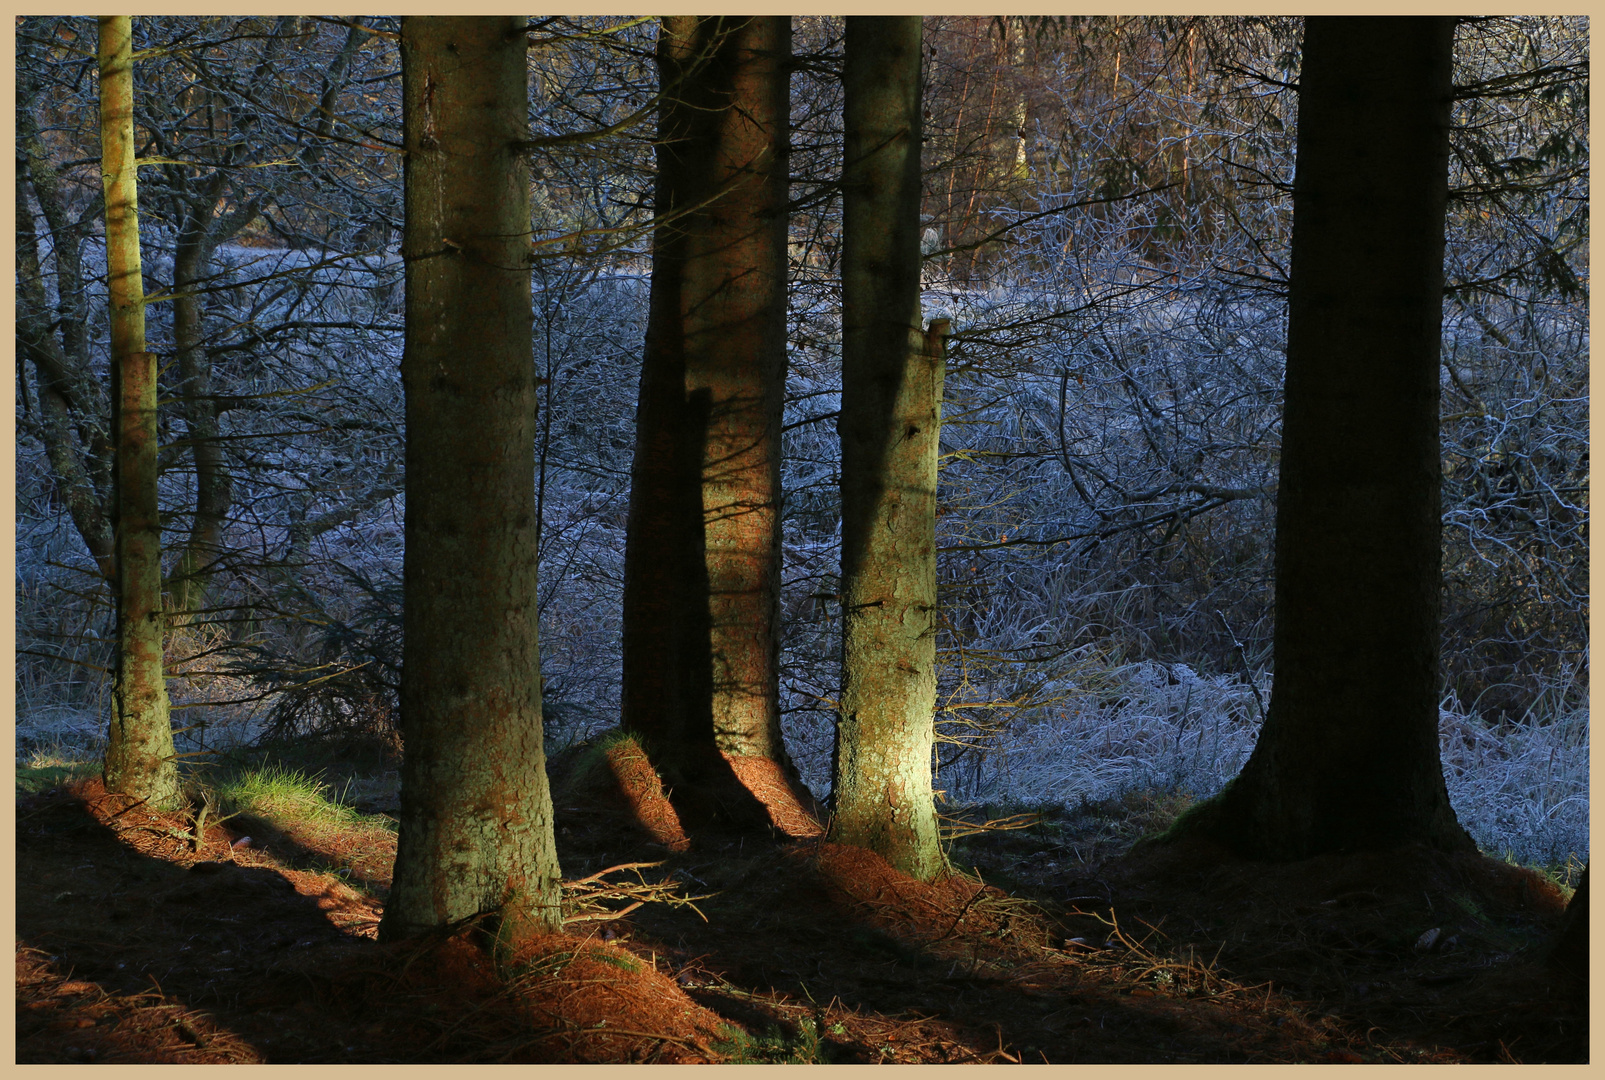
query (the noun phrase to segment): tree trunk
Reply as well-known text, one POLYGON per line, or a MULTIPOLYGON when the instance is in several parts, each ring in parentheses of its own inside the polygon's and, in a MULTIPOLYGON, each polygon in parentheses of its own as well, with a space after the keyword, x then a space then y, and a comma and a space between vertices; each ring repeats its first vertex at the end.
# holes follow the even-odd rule
MULTIPOLYGON (((114 493, 104 492, 95 480, 102 468, 98 456, 115 457, 105 430, 106 408, 84 376, 83 356, 69 353, 55 335, 38 254, 38 237, 28 199, 27 178, 37 164, 18 154, 16 264, 18 295, 15 332, 18 349, 33 362, 41 422, 40 430, 57 492, 102 576, 109 584, 116 581, 116 546, 112 518, 114 493), (97 429, 88 439, 81 434, 93 423, 97 429)), ((57 263, 77 263, 63 251, 63 236, 51 230, 57 263)))
POLYGON ((106 242, 117 447, 115 470, 117 645, 112 712, 103 776, 107 790, 140 798, 154 809, 175 809, 181 802, 163 664, 164 613, 161 584, 161 540, 157 501, 158 457, 156 356, 145 350, 144 302, 139 241, 134 132, 130 17, 99 19, 99 82, 103 180, 106 209, 106 242))
MULTIPOLYGON (((779 725, 778 654, 780 433, 785 354, 789 17, 665 17, 659 35, 658 62, 664 97, 660 120, 651 303, 640 394, 625 563, 623 724, 641 736, 671 787, 729 787, 716 751, 788 762, 779 725)), ((706 806, 706 814, 742 815, 737 809, 706 806)))
POLYGON ((1589 967, 1588 888, 1589 868, 1586 864, 1580 881, 1563 917, 1562 929, 1549 954, 1548 961, 1553 968, 1576 981, 1586 994, 1589 967))
POLYGON ((935 690, 935 505, 946 320, 934 322, 928 335, 920 331, 920 18, 848 17, 846 26, 843 233, 843 377, 841 435, 843 661, 832 839, 875 850, 904 873, 926 881, 944 872, 932 790, 935 690))
POLYGON ((1585 1010, 1589 991, 1589 867, 1583 866, 1583 878, 1578 883, 1578 891, 1572 893, 1560 929, 1560 933, 1549 951, 1549 966, 1568 978, 1582 992, 1585 1010))
POLYGON ((1282 859, 1423 841, 1447 849, 1471 849, 1447 798, 1438 745, 1440 544, 1439 373, 1453 22, 1451 18, 1309 18, 1300 81, 1285 406, 1277 516, 1273 700, 1262 733, 1248 764, 1209 811, 1215 832, 1246 855, 1282 859))
POLYGON ((517 144, 526 137, 525 20, 517 17, 405 18, 402 24, 406 295, 406 332, 402 370, 406 399, 405 611, 401 703, 405 739, 397 861, 381 934, 388 941, 480 915, 503 946, 560 926, 560 887, 542 739, 534 537, 534 381, 530 284, 529 179, 517 144))
MULTIPOLYGON (((169 581, 173 623, 188 624, 205 603, 207 577, 221 553, 222 530, 232 501, 232 487, 218 436, 220 428, 217 406, 211 395, 211 366, 203 351, 203 317, 199 297, 191 291, 209 271, 213 245, 204 234, 211 222, 211 205, 189 217, 180 236, 173 269, 173 337, 191 454, 195 466, 196 500, 190 533, 169 581)), ((213 182, 206 190, 215 204, 223 184, 213 182)))

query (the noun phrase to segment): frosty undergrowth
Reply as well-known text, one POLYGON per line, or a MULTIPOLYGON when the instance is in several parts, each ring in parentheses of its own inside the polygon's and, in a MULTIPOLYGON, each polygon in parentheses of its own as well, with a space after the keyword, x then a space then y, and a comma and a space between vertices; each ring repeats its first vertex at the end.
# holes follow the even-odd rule
MULTIPOLYGON (((1201 676, 1188 667, 1144 662, 1104 672, 1095 692, 1066 695, 1053 707, 1020 713, 985 751, 969 750, 943 769, 936 784, 949 804, 1004 807, 1094 804, 1133 792, 1180 790, 1202 799, 1219 790, 1243 766, 1260 726, 1259 706, 1250 688, 1234 675, 1201 676)), ((1448 789, 1459 819, 1486 854, 1530 864, 1562 864, 1589 856, 1588 710, 1577 709, 1493 727, 1452 701, 1440 710, 1440 743, 1448 789)), ((49 764, 91 758, 103 748, 103 720, 82 707, 43 704, 19 711, 16 733, 19 764, 49 764)), ((786 723, 788 744, 805 782, 818 795, 829 791, 830 734, 818 719, 786 723)), ((200 733, 212 747, 255 735, 257 708, 181 712, 180 727, 207 718, 213 730, 200 733)), ((586 732, 564 731, 566 740, 585 737, 586 732)), ((220 698, 232 687, 209 686, 220 698)), ((181 750, 196 741, 180 735, 181 750)), ((1268 702, 1269 684, 1259 687, 1268 702)))
MULTIPOLYGON (((989 751, 964 755, 942 772, 937 784, 951 803, 1003 807, 1068 805, 1116 799, 1129 792, 1182 790, 1200 799, 1215 793, 1237 773, 1252 749, 1261 722, 1251 688, 1234 676, 1203 677, 1184 665, 1141 663, 1118 668, 1096 693, 1054 708, 1019 715, 989 751)), ((1580 708, 1554 717, 1529 717, 1498 730, 1455 705, 1440 710, 1440 741, 1449 793, 1459 819, 1485 853, 1530 864, 1563 864, 1573 857, 1581 863, 1588 855, 1588 712, 1580 708)), ((813 792, 829 790, 829 734, 823 727, 788 730, 799 768, 813 792)), ((1259 688, 1268 703, 1269 682, 1259 688)))

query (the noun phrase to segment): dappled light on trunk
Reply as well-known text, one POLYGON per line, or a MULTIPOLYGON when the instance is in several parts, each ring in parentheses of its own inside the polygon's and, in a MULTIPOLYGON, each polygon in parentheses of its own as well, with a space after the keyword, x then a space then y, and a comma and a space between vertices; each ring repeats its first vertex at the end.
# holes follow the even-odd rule
POLYGON ((873 850, 903 872, 926 881, 944 872, 932 792, 937 622, 935 522, 947 320, 937 320, 922 334, 919 287, 921 29, 918 17, 849 18, 844 73, 845 117, 843 217, 841 475, 842 523, 842 675, 833 766, 831 838, 873 850))
POLYGON ((395 878, 381 930, 386 941, 421 935, 466 919, 481 919, 503 947, 560 926, 558 868, 543 750, 534 535, 534 396, 528 261, 529 181, 513 144, 524 129, 528 92, 518 19, 417 18, 402 24, 407 153, 407 339, 402 368, 407 394, 407 469, 405 641, 400 701, 405 733, 395 878))
POLYGON ((101 156, 105 189, 108 285, 116 428, 115 493, 117 652, 112 714, 103 774, 109 790, 143 799, 158 809, 175 809, 181 801, 164 672, 163 648, 167 625, 161 589, 161 531, 158 508, 157 356, 146 349, 135 154, 134 103, 130 18, 101 17, 99 41, 101 156))
POLYGON ((622 712, 625 728, 640 735, 675 788, 725 783, 716 751, 789 763, 779 726, 780 429, 786 342, 786 191, 789 19, 768 17, 668 17, 658 38, 657 61, 665 96, 660 108, 651 308, 643 358, 625 562, 622 712))

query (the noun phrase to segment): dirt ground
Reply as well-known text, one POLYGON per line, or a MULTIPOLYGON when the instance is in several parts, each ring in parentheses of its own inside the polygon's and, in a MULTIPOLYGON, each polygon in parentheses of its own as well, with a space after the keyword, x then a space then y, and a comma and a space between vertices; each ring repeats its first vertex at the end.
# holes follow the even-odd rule
POLYGON ((188 818, 154 815, 88 780, 18 799, 17 1050, 18 1062, 904 1062, 911 1063, 1410 1062, 1577 1062, 1587 1060, 1585 991, 1541 962, 1564 907, 1562 893, 1543 876, 1499 862, 1410 849, 1273 866, 1243 862, 1201 845, 1139 850, 1110 837, 1126 811, 1115 805, 998 823, 951 820, 953 876, 929 885, 903 877, 871 853, 824 842, 813 805, 772 769, 736 762, 738 776, 771 813, 770 835, 688 835, 639 752, 622 743, 552 761, 559 853, 569 886, 568 928, 500 967, 475 945, 472 926, 428 940, 381 946, 374 940, 394 848, 390 833, 283 830, 236 818, 193 841, 188 818))

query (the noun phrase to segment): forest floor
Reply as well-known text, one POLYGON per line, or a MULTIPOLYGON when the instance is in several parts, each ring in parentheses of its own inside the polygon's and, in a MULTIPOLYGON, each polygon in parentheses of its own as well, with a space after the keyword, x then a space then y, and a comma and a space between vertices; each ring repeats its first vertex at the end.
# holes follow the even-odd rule
POLYGON ((254 811, 204 824, 198 843, 192 815, 154 815, 87 778, 18 784, 17 1053, 18 1062, 905 1062, 909 1063, 1574 1062, 1587 1060, 1585 992, 1540 962, 1564 911, 1564 892, 1543 875, 1494 860, 1408 849, 1275 866, 1245 862, 1199 844, 1131 849, 1133 839, 1173 818, 1180 800, 1141 798, 986 823, 976 813, 949 820, 954 876, 928 885, 900 875, 872 853, 823 842, 812 807, 773 770, 736 769, 774 821, 770 836, 685 836, 654 775, 630 742, 565 752, 551 762, 560 860, 568 879, 567 930, 498 965, 473 944, 473 927, 421 941, 381 945, 374 940, 395 848, 381 814, 395 811, 394 763, 344 750, 321 778, 364 812, 322 817, 254 811))

